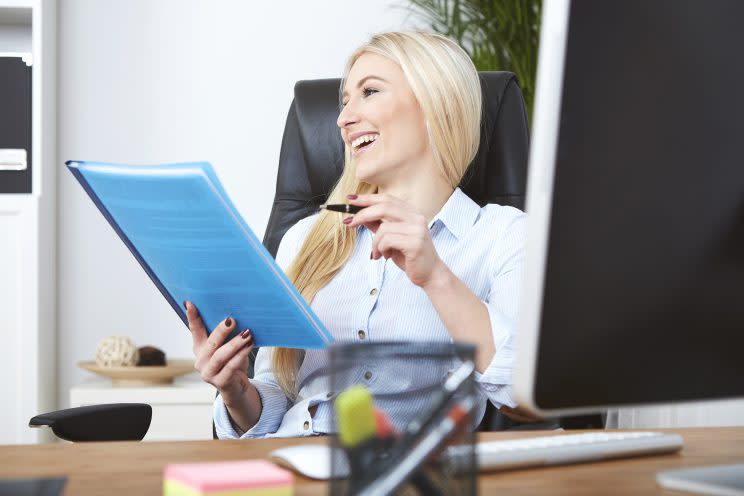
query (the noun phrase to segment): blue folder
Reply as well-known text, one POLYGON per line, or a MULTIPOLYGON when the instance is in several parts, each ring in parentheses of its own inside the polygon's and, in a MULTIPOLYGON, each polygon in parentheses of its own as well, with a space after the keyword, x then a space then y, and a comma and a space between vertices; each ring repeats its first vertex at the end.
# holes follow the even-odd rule
POLYGON ((308 349, 325 347, 333 342, 332 337, 237 211, 222 187, 211 165, 205 162, 144 166, 68 160, 66 165, 184 323, 188 322, 182 303, 186 299, 196 305, 209 333, 228 315, 236 320, 239 325, 229 338, 250 327, 256 346, 275 346, 308 349))

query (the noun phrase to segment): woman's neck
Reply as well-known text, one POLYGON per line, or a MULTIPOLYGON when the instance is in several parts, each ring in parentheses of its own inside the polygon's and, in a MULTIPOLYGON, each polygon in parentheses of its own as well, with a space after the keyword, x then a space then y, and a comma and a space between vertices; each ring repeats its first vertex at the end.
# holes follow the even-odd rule
POLYGON ((428 175, 415 178, 409 178, 404 182, 382 186, 378 186, 378 193, 388 194, 405 201, 426 217, 428 223, 438 213, 453 193, 454 189, 441 177, 437 174, 428 174, 428 175))

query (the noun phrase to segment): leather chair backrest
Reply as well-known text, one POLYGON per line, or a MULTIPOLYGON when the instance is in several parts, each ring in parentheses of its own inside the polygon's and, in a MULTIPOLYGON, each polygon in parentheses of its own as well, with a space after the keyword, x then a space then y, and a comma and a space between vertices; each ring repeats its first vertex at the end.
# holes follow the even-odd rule
MULTIPOLYGON (((344 156, 343 143, 336 122, 340 111, 339 100, 340 79, 298 81, 294 89, 295 97, 290 107, 284 131, 280 155, 275 198, 263 243, 274 257, 284 233, 299 220, 316 212, 324 202, 342 172, 344 156)), ((469 167, 460 185, 464 192, 479 204, 495 203, 524 209, 529 139, 528 123, 522 94, 515 75, 508 72, 480 72, 484 106, 480 146, 477 155, 469 167)))

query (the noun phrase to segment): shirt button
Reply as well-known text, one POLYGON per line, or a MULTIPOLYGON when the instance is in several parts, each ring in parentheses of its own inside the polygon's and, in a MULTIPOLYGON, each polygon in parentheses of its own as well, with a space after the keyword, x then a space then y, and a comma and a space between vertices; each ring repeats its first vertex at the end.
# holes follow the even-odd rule
POLYGON ((378 291, 378 289, 377 288, 373 288, 370 292, 369 294, 372 296, 376 295, 378 291))
POLYGON ((309 421, 305 421, 303 424, 303 428, 304 430, 308 430, 310 426, 310 425, 309 421))
POLYGON ((366 338, 366 334, 364 330, 359 330, 358 332, 358 336, 360 340, 364 340, 366 338))
POLYGON ((364 377, 366 380, 370 380, 371 379, 373 374, 372 373, 371 371, 366 371, 364 375, 364 377))

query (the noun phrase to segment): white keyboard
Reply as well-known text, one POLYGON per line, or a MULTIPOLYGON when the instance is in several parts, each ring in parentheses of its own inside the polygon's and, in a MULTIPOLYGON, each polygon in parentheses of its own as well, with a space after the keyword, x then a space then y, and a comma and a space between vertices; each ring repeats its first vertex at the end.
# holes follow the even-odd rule
POLYGON ((502 470, 538 466, 596 461, 607 459, 677 452, 683 447, 683 440, 679 435, 656 432, 599 432, 591 433, 556 435, 514 440, 480 442, 476 446, 479 467, 480 471, 502 470))

